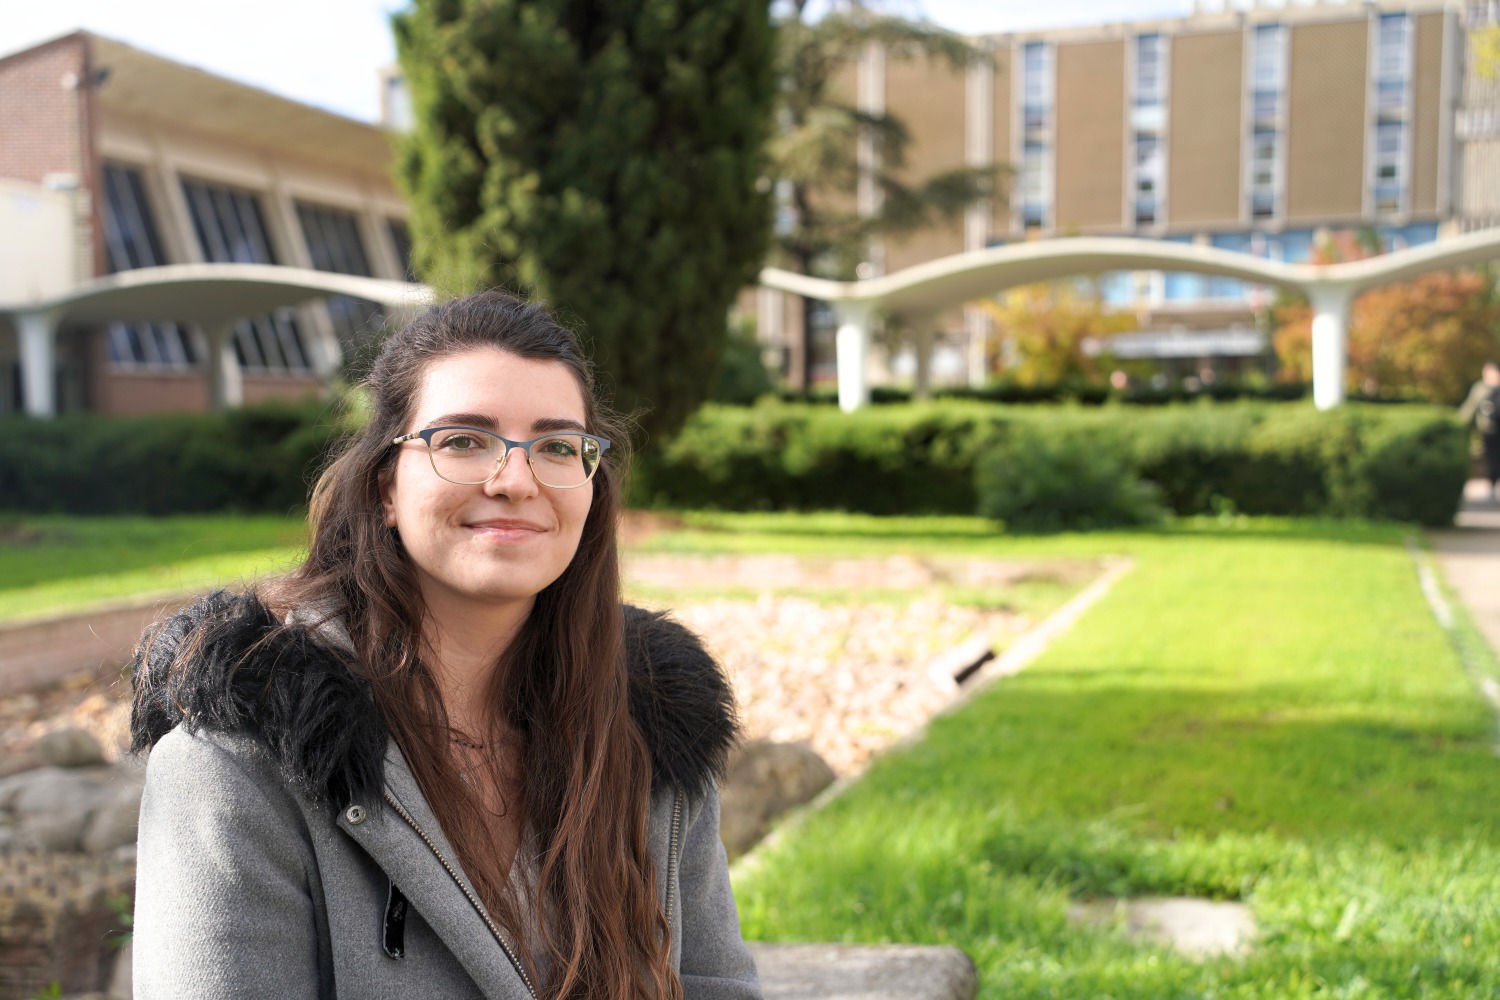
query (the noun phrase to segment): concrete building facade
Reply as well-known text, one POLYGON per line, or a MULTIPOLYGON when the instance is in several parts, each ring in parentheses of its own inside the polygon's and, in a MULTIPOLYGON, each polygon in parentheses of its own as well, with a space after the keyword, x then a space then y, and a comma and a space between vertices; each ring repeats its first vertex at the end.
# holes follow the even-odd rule
MULTIPOLYGON (((402 281, 409 275, 410 241, 405 228, 406 208, 390 178, 391 143, 385 130, 285 99, 90 33, 78 32, 0 59, 0 227, 29 234, 36 252, 0 265, 0 304, 40 301, 99 277, 145 267, 178 264, 263 264, 402 281)), ((319 391, 381 316, 374 303, 338 295, 313 304, 272 310, 215 330, 163 316, 152 322, 61 322, 49 335, 53 410, 86 409, 116 414, 208 408, 212 402, 211 364, 231 368, 238 401, 302 397, 319 391)), ((0 414, 28 409, 22 343, 31 334, 0 313, 0 414)))
MULTIPOLYGON (((873 50, 861 59, 851 104, 884 107, 904 119, 914 136, 909 156, 914 172, 932 173, 964 165, 1008 164, 1011 184, 1004 202, 974 209, 962 221, 870 248, 867 271, 876 276, 960 252, 1032 240, 1084 236, 1131 236, 1208 246, 1290 263, 1308 262, 1327 233, 1372 230, 1388 251, 1500 224, 1500 81, 1484 78, 1469 58, 1469 34, 1500 21, 1498 0, 1323 0, 1294 4, 1201 0, 1190 17, 978 38, 994 60, 962 71, 926 61, 900 62, 873 50)), ((1235 279, 1141 270, 1099 275, 1105 301, 1135 314, 1163 362, 1242 368, 1265 352, 1265 313, 1275 291, 1235 279)), ((954 381, 979 382, 998 360, 986 315, 970 307, 937 318, 947 357, 933 371, 954 381)), ((757 298, 762 338, 772 345, 795 351, 801 310, 765 292, 757 298)), ((886 377, 911 371, 910 359, 885 358, 886 377)), ((815 369, 831 375, 831 351, 815 369)))

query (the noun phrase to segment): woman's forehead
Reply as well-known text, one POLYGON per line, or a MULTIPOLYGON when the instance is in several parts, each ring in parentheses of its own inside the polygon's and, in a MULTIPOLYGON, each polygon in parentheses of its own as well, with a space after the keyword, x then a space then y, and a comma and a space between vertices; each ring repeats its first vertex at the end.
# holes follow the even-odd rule
POLYGON ((424 372, 413 408, 416 419, 425 423, 442 414, 456 412, 490 414, 498 422, 522 420, 570 418, 583 423, 586 413, 583 391, 574 370, 559 360, 526 358, 495 348, 477 348, 433 360, 424 372))

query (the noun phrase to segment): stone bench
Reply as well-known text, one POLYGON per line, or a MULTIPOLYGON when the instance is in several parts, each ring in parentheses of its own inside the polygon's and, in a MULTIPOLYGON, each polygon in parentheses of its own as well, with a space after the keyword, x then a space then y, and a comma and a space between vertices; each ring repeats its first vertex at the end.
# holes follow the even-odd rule
POLYGON ((954 947, 905 945, 793 944, 750 942, 750 947, 755 959, 766 1000, 973 1000, 978 991, 978 977, 974 964, 964 952, 954 947))

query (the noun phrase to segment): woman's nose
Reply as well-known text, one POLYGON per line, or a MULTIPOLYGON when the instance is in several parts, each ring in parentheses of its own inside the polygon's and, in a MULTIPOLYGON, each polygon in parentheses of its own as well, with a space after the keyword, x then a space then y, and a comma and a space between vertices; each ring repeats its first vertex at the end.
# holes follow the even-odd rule
POLYGON ((490 496, 504 495, 513 499, 518 497, 534 495, 539 488, 531 469, 525 449, 508 445, 499 462, 496 472, 484 485, 485 492, 490 496))

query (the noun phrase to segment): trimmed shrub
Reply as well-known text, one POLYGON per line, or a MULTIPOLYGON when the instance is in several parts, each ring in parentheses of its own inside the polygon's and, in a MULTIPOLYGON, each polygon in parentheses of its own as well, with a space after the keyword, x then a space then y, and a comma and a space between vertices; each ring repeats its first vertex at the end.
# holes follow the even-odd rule
POLYGON ((978 514, 1002 521, 1007 529, 1024 532, 1049 532, 1130 526, 1160 522, 1165 512, 1159 502, 1160 488, 1139 478, 1123 455, 1076 435, 1045 436, 1029 429, 1017 429, 979 458, 975 473, 978 514))
POLYGON ((338 416, 327 404, 276 404, 242 408, 221 414, 163 414, 123 419, 79 412, 44 421, 18 417, 0 419, 0 509, 44 513, 93 514, 141 513, 155 515, 190 512, 231 511, 284 513, 306 506, 311 479, 341 428, 338 416))
MULTIPOLYGON (((705 407, 670 444, 641 454, 631 497, 635 505, 742 510, 837 509, 875 513, 973 513, 981 508, 975 478, 981 457, 1021 433, 1036 436, 1036 454, 1076 455, 1071 439, 1157 487, 1160 504, 1180 516, 1229 510, 1253 514, 1400 519, 1432 525, 1451 524, 1467 473, 1466 432, 1448 411, 1434 407, 1349 404, 1327 413, 1304 404, 1196 403, 1158 407, 1000 406, 956 401, 874 407, 849 415, 827 407, 766 400, 752 408, 705 407)), ((1088 465, 1074 472, 1091 477, 1104 473, 1088 465)))

